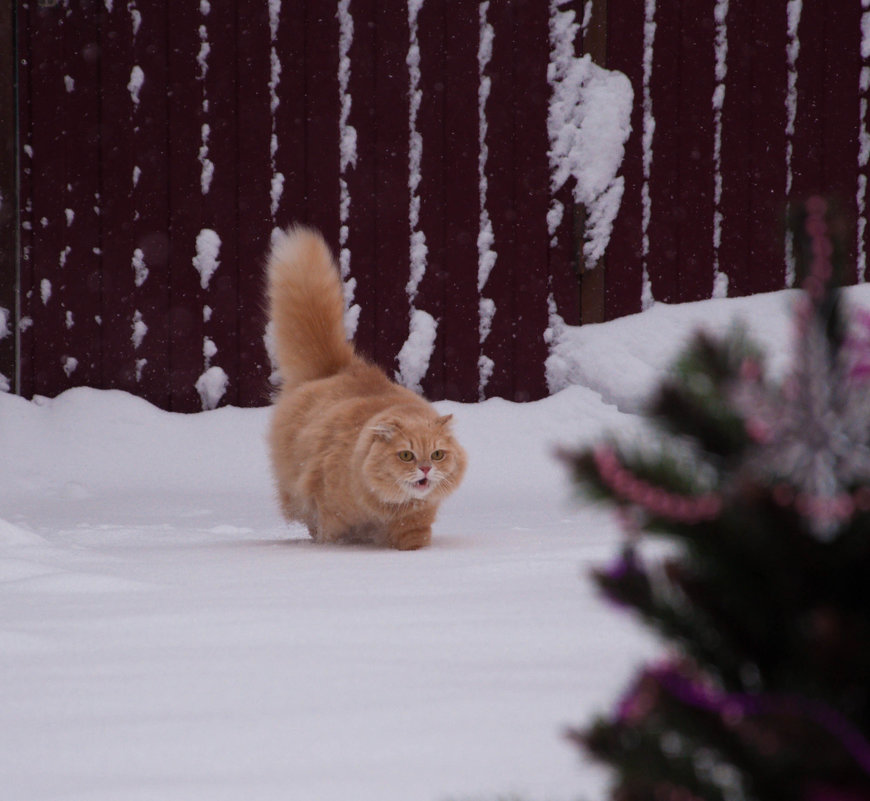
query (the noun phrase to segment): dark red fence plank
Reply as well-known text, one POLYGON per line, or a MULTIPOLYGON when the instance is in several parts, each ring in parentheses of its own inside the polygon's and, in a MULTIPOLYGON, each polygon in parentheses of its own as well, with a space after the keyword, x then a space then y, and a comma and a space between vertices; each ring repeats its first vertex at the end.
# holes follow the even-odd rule
POLYGON ((619 213, 616 217, 607 253, 605 271, 605 318, 613 318, 638 311, 641 303, 644 259, 643 250, 643 197, 644 177, 643 168, 644 84, 644 6, 640 3, 608 0, 607 67, 624 73, 630 80, 634 93, 634 101, 631 116, 632 133, 625 145, 625 154, 620 172, 625 178, 625 188, 619 213))
POLYGON ((169 121, 170 207, 170 234, 171 244, 170 275, 171 295, 170 299, 171 409, 200 409, 202 405, 195 385, 203 371, 203 310, 206 303, 200 275, 193 267, 198 233, 208 226, 203 218, 202 197, 203 163, 199 160, 205 117, 203 110, 203 71, 209 66, 196 64, 203 43, 197 31, 203 20, 198 5, 186 4, 172 8, 169 27, 169 72, 170 76, 169 121))
MULTIPOLYGON (((755 22, 751 4, 730 4, 727 17, 728 35, 727 73, 725 82, 716 81, 717 91, 721 91, 721 132, 718 177, 721 182, 720 197, 714 213, 719 213, 719 241, 714 247, 720 273, 728 278, 728 293, 740 294, 741 277, 754 274, 744 269, 750 257, 752 219, 744 210, 751 203, 753 178, 753 142, 756 138, 752 100, 756 75, 753 69, 753 57, 756 51, 754 38, 755 22)), ((783 151, 779 160, 784 164, 785 156, 783 151)), ((713 173, 714 191, 717 175, 713 173)), ((780 98, 780 106, 784 108, 784 100, 780 98)), ((776 157, 769 159, 772 167, 776 157)))
POLYGON ((347 258, 351 278, 355 282, 353 302, 359 309, 354 340, 363 353, 375 357, 378 334, 376 329, 377 267, 377 232, 376 175, 378 146, 377 133, 378 124, 376 96, 376 61, 378 50, 376 30, 376 0, 353 0, 351 7, 353 34, 348 56, 350 71, 347 90, 351 101, 347 124, 353 128, 356 136, 356 162, 346 166, 345 177, 349 201, 348 213, 347 258))
MULTIPOLYGON (((213 357, 204 352, 203 370, 214 365, 225 371, 228 381, 221 403, 238 404, 240 366, 238 340, 239 251, 237 221, 238 171, 237 72, 238 23, 236 3, 212 3, 209 13, 200 24, 200 35, 204 23, 210 52, 207 59, 208 69, 203 79, 203 103, 208 102, 208 111, 203 104, 203 123, 209 126, 207 158, 214 166, 208 191, 203 187, 202 202, 202 228, 217 232, 220 240, 217 269, 206 285, 203 311, 204 351, 213 342, 217 350, 213 357)), ((203 179, 208 168, 203 166, 203 179)), ((202 231, 197 236, 198 247, 202 231)))
POLYGON ((64 370, 73 384, 90 386, 102 383, 104 376, 102 353, 90 344, 102 340, 102 310, 100 216, 100 157, 99 26, 100 6, 95 2, 85 2, 67 11, 64 39, 64 62, 65 111, 62 115, 68 126, 63 139, 67 175, 64 198, 64 249, 58 261, 61 285, 59 297, 64 307, 64 370))
POLYGON ((31 338, 32 392, 49 393, 80 384, 101 384, 99 341, 100 285, 98 227, 94 207, 97 203, 98 119, 95 50, 97 30, 94 4, 71 10, 62 8, 30 10, 30 61, 32 68, 30 139, 33 154, 40 166, 32 175, 34 237, 31 252, 33 268, 27 311, 37 334, 31 338))
POLYGON ((798 33, 800 49, 796 64, 797 76, 796 116, 793 135, 789 138, 793 148, 789 167, 792 175, 790 196, 799 200, 807 195, 824 191, 825 182, 822 145, 823 141, 823 117, 825 106, 826 83, 822 67, 825 63, 825 40, 824 33, 828 11, 821 3, 805 3, 802 8, 798 33), (815 70, 810 65, 819 65, 815 70))
MULTIPOLYGON (((749 216, 749 253, 747 261, 731 273, 732 281, 731 295, 743 295, 778 289, 784 286, 787 267, 784 250, 785 233, 786 133, 787 115, 785 103, 788 82, 787 63, 783 56, 787 46, 787 27, 783 23, 786 14, 785 1, 772 4, 755 4, 751 27, 754 32, 754 49, 751 55, 753 79, 749 92, 753 136, 750 145, 752 162, 750 166, 749 207, 741 207, 736 197, 734 215, 749 216)), ((727 170, 728 180, 734 180, 733 171, 727 170)), ((726 137, 732 134, 732 127, 726 127, 726 137)))
MULTIPOLYGON (((273 73, 273 59, 278 63, 277 35, 281 20, 274 10, 271 18, 269 5, 258 0, 243 0, 237 3, 238 31, 237 65, 238 143, 238 291, 239 404, 243 406, 261 405, 268 400, 270 392, 269 375, 271 370, 264 344, 265 317, 264 312, 264 267, 272 230, 276 222, 273 218, 273 165, 272 146, 273 134, 277 148, 277 128, 273 129, 272 102, 276 99, 282 76, 277 70, 273 73)), ((275 184, 276 201, 279 186, 275 184)))
POLYGON ((721 207, 723 215, 722 241, 719 254, 721 268, 729 277, 729 295, 744 295, 781 288, 785 277, 784 239, 786 164, 786 129, 787 61, 783 56, 786 50, 786 11, 784 1, 770 6, 730 5, 728 15, 729 38, 727 87, 723 112, 722 169, 723 182, 721 207))
POLYGON ((421 6, 417 23, 417 45, 419 49, 420 73, 419 85, 420 103, 416 113, 415 128, 422 140, 420 178, 415 194, 419 201, 419 215, 418 230, 424 235, 427 250, 423 277, 417 284, 413 306, 433 316, 437 325, 436 340, 422 384, 423 391, 430 397, 443 397, 445 382, 444 346, 445 328, 450 323, 453 307, 445 303, 445 276, 450 268, 451 254, 447 244, 443 210, 445 206, 444 166, 445 150, 449 145, 444 135, 445 89, 444 74, 447 48, 446 29, 453 5, 445 0, 431 0, 421 6))
POLYGON ((274 204, 277 196, 276 210, 274 217, 275 224, 282 228, 293 222, 307 221, 305 189, 306 138, 305 133, 306 118, 305 13, 305 2, 294 3, 292 12, 285 10, 279 15, 274 50, 280 71, 276 88, 277 104, 274 111, 275 183, 269 190, 275 192, 270 202, 274 204))
POLYGON ((166 104, 167 88, 166 18, 161 6, 140 10, 118 4, 103 14, 101 25, 102 72, 101 199, 102 256, 104 371, 105 386, 137 393, 159 406, 168 406, 170 398, 167 304, 169 296, 168 171, 164 148, 168 132, 166 104))
POLYGON ((339 239, 339 169, 340 165, 339 124, 340 107, 338 77, 338 53, 339 31, 335 0, 307 0, 305 24, 306 126, 305 130, 306 144, 305 153, 307 220, 322 231, 335 250, 339 239))
POLYGON ((654 300, 677 303, 681 298, 677 283, 681 265, 679 218, 681 201, 680 184, 681 162, 686 156, 680 131, 681 88, 680 62, 681 48, 680 8, 678 3, 657 3, 655 13, 655 34, 650 85, 654 131, 650 145, 652 154, 649 183, 650 197, 650 217, 647 231, 649 243, 647 259, 647 270, 654 300))
POLYGON ((713 290, 713 266, 714 170, 713 158, 714 124, 712 105, 715 85, 713 60, 715 30, 713 10, 710 5, 683 1, 680 34, 680 97, 678 125, 680 182, 678 205, 675 211, 681 262, 677 286, 672 291, 678 301, 692 301, 710 297, 713 290))
POLYGON ((17 232, 19 225, 16 192, 17 187, 15 111, 15 84, 14 80, 16 55, 14 47, 15 35, 12 4, 3 4, 0 8, 0 391, 17 391, 18 376, 16 335, 17 321, 17 232))
POLYGON ((69 383, 58 357, 64 348, 63 310, 56 294, 52 303, 57 278, 58 260, 64 246, 63 191, 65 184, 65 171, 62 128, 56 124, 57 110, 64 107, 65 91, 63 82, 64 62, 58 56, 63 53, 62 42, 64 20, 61 14, 33 7, 22 12, 28 14, 29 52, 31 91, 27 101, 30 113, 29 145, 32 155, 32 163, 38 167, 31 174, 32 241, 29 253, 31 269, 25 297, 25 315, 32 323, 23 342, 29 357, 31 393, 46 394, 68 387, 69 383), (47 115, 51 111, 55 119, 50 121, 47 115))
MULTIPOLYGON (((855 230, 857 214, 856 202, 858 150, 858 131, 859 117, 856 96, 856 84, 861 68, 861 10, 858 3, 844 3, 828 9, 824 22, 825 64, 823 71, 824 101, 822 121, 822 151, 824 155, 824 192, 836 199, 849 231, 855 230)), ((855 237, 848 236, 848 263, 854 266, 856 253, 855 237)), ((847 277, 850 282, 856 280, 857 273, 852 269, 847 277)))
MULTIPOLYGON (((857 280, 863 282, 867 277, 867 262, 870 249, 870 225, 868 225, 870 194, 870 134, 870 49, 865 52, 863 46, 859 52, 861 56, 861 66, 858 103, 859 111, 859 141, 858 174, 856 178, 856 202, 858 217, 856 228, 856 248, 858 256, 856 260, 857 280)), ((870 9, 861 18, 870 21, 870 9)))
MULTIPOLYGON (((173 6, 170 19, 170 158, 171 182, 172 368, 173 408, 188 409, 209 405, 196 386, 209 368, 221 368, 230 378, 238 375, 238 358, 236 345, 237 249, 234 203, 226 201, 235 196, 237 186, 235 120, 235 14, 228 4, 211 4, 209 14, 201 13, 202 6, 173 6)), ((234 402, 239 384, 231 379, 222 398, 226 402, 234 402)), ((212 400, 222 394, 216 388, 212 400)))
POLYGON ((405 290, 409 267, 408 107, 407 102, 409 81, 407 62, 409 35, 406 3, 394 2, 377 4, 376 25, 378 36, 374 104, 377 128, 375 197, 371 199, 376 209, 376 236, 374 304, 374 358, 391 372, 396 366, 396 357, 408 333, 408 298, 405 290))
POLYGON ((477 52, 479 24, 478 3, 466 1, 449 4, 446 35, 450 45, 447 50, 445 68, 446 89, 444 123, 446 145, 444 153, 446 239, 450 248, 445 289, 446 297, 450 299, 451 313, 443 322, 445 380, 444 395, 448 399, 470 401, 478 398, 479 310, 477 284, 477 238, 479 225, 478 146, 478 82, 471 77, 478 74, 477 52))
POLYGON ((16 56, 19 64, 18 104, 19 149, 18 153, 19 207, 18 224, 19 232, 18 301, 20 318, 18 322, 18 392, 25 397, 32 397, 35 393, 34 383, 33 320, 31 307, 34 285, 33 249, 34 229, 34 205, 35 201, 33 159, 33 90, 34 76, 32 52, 33 25, 30 21, 31 15, 29 4, 21 4, 16 20, 17 52, 16 56))
POLYGON ((516 265, 516 242, 518 222, 515 165, 516 120, 517 106, 524 101, 517 95, 514 67, 515 42, 514 37, 514 15, 511 3, 491 3, 487 10, 487 21, 492 29, 491 57, 485 75, 490 79, 490 91, 485 107, 487 129, 485 142, 487 153, 485 171, 487 186, 485 203, 492 230, 492 250, 495 254, 494 262, 480 293, 482 302, 493 304, 491 308, 482 307, 481 316, 488 319, 491 331, 481 345, 481 355, 492 362, 492 373, 484 388, 485 395, 511 397, 514 390, 516 319, 514 291, 516 265))
POLYGON ((523 233, 516 243, 515 295, 517 302, 515 309, 518 333, 515 342, 515 380, 513 400, 524 401, 544 396, 546 392, 544 369, 547 352, 544 336, 549 321, 546 300, 549 289, 548 279, 556 265, 549 265, 546 274, 540 267, 548 257, 547 213, 549 209, 549 166, 546 154, 549 143, 546 125, 548 110, 547 68, 549 63, 549 16, 547 6, 534 0, 519 0, 515 5, 516 79, 517 97, 524 100, 518 107, 516 126, 517 211, 523 222, 523 233))

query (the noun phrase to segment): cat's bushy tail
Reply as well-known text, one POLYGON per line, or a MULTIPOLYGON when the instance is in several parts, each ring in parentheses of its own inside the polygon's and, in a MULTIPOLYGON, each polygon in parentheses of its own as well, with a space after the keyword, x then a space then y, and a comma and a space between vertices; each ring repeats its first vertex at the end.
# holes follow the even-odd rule
POLYGON ((273 326, 274 348, 279 371, 285 386, 292 386, 334 374, 350 363, 354 356, 353 346, 347 341, 343 322, 344 298, 340 276, 329 247, 317 231, 303 226, 294 226, 274 238, 267 269, 269 313, 273 326))

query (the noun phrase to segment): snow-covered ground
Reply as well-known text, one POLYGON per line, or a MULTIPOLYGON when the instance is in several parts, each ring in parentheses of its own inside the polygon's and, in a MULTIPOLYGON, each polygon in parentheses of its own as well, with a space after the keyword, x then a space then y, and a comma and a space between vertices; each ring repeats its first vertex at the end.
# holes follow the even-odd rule
MULTIPOLYGON (((472 463, 464 485, 442 510, 431 549, 411 553, 312 545, 301 528, 285 526, 274 505, 264 440, 269 410, 222 409, 189 416, 164 413, 127 394, 81 389, 34 403, 0 393, 0 796, 16 801, 222 801, 433 801, 500 798, 516 793, 531 801, 601 798, 606 776, 566 743, 561 731, 609 708, 639 662, 657 650, 643 629, 596 597, 586 573, 615 554, 620 534, 607 512, 575 498, 553 447, 589 443, 608 431, 632 432, 643 399, 697 324, 723 332, 736 315, 745 320, 779 371, 787 364, 792 292, 653 309, 635 317, 566 332, 549 371, 568 386, 548 399, 520 406, 496 399, 473 405, 438 404, 453 414, 472 463)), ((868 286, 850 290, 849 299, 870 307, 868 286)))

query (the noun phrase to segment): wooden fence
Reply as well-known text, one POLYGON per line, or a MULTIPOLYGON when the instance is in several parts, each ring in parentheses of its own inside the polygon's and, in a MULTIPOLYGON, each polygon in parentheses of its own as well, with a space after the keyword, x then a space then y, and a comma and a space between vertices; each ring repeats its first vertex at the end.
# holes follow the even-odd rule
POLYGON ((856 223, 856 280, 862 280, 868 238, 866 199, 870 44, 861 40, 861 2, 766 2, 474 0, 38 0, 15 6, 16 56, 0 66, 0 119, 8 143, 16 107, 17 146, 1 164, 0 308, 7 309, 7 336, 0 321, 0 370, 14 392, 53 395, 74 385, 125 389, 168 409, 191 411, 218 403, 255 406, 268 400, 270 385, 261 306, 264 257, 273 229, 299 219, 321 228, 340 258, 358 316, 354 337, 363 351, 433 397, 469 400, 495 395, 523 401, 546 394, 547 333, 557 314, 571 325, 637 312, 652 299, 671 302, 780 288, 792 281, 782 220, 787 198, 818 190, 838 195, 856 223), (587 210, 574 202, 571 183, 553 190, 548 125, 553 95, 554 22, 572 8, 577 16, 576 52, 627 76, 634 90, 631 130, 620 172, 625 188, 604 261, 587 272, 581 245, 587 210), (17 173, 18 224, 7 214, 17 173), (557 203, 566 209, 557 225, 552 212, 557 203))

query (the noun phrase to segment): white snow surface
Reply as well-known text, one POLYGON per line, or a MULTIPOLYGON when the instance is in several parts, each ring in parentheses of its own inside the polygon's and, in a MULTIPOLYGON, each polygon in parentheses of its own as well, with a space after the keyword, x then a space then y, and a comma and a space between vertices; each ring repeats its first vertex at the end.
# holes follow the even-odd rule
MULTIPOLYGON (((595 713, 609 710, 640 663, 659 654, 659 646, 628 616, 598 598, 587 574, 616 555, 622 535, 608 512, 575 496, 554 447, 594 443, 610 431, 629 435, 639 423, 636 411, 698 324, 723 332, 741 317, 767 351, 774 372, 787 364, 794 293, 788 291, 746 299, 724 299, 683 306, 656 305, 645 313, 609 323, 562 331, 556 347, 574 383, 546 400, 521 405, 494 398, 477 404, 437 403, 450 414, 471 461, 463 486, 442 508, 431 548, 411 553, 312 544, 302 527, 283 523, 274 498, 266 450, 267 409, 225 408, 193 415, 168 414, 124 392, 73 389, 52 400, 0 395, 0 765, 4 797, 21 801, 109 801, 158 798, 162 801, 309 801, 467 801, 519 795, 531 801, 602 798, 607 774, 582 758, 561 736, 565 726, 586 724, 595 713)), ((848 301, 870 308, 870 287, 850 289, 848 301)))

